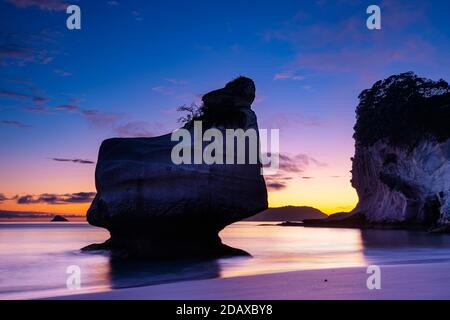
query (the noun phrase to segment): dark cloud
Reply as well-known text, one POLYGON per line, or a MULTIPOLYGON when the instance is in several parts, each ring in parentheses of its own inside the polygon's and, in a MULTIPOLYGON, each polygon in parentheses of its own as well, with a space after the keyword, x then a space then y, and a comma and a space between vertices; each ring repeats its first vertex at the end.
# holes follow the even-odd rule
POLYGON ((270 190, 276 190, 274 191, 281 190, 287 187, 288 186, 284 183, 278 182, 268 182, 270 183, 266 183, 266 187, 270 190))
POLYGON ((40 103, 45 103, 50 101, 50 99, 42 97, 33 97, 32 100, 34 103, 42 104, 40 103))
POLYGON ((269 191, 278 191, 283 189, 287 187, 287 183, 294 178, 290 177, 292 176, 287 176, 285 172, 279 172, 279 173, 272 175, 265 176, 266 186, 267 187, 269 191))
POLYGON ((12 126, 19 128, 30 128, 33 126, 31 125, 25 124, 19 121, 13 120, 1 120, 0 123, 1 124, 12 126))
POLYGON ((111 127, 116 126, 118 121, 126 116, 125 114, 121 114, 109 112, 104 112, 99 110, 93 109, 89 109, 91 110, 82 110, 80 114, 94 126, 100 128, 111 127))
POLYGON ((29 95, 20 93, 19 92, 15 92, 3 89, 0 89, 0 97, 4 97, 18 99, 23 99, 21 100, 29 99, 30 97, 29 95))
POLYGON ((73 104, 77 104, 81 103, 82 100, 80 99, 75 98, 71 98, 70 100, 69 98, 69 103, 73 104))
POLYGON ((62 200, 68 203, 83 203, 92 202, 96 194, 95 192, 78 192, 80 193, 69 194, 71 195, 64 195, 69 197, 65 199, 62 200))
POLYGON ((4 43, 0 45, 0 60, 1 64, 6 65, 10 63, 17 63, 22 65, 26 62, 30 62, 35 60, 33 50, 11 43, 4 43))
POLYGON ((58 158, 51 158, 51 160, 59 162, 69 162, 81 164, 93 164, 96 163, 90 160, 76 159, 58 158))
POLYGON ((4 194, 0 193, 0 203, 5 201, 8 200, 9 200, 4 194))
MULTIPOLYGON (((327 164, 320 161, 306 154, 288 155, 290 154, 279 154, 279 168, 277 173, 273 175, 269 175, 265 176, 266 184, 269 191, 278 191, 283 189, 287 187, 289 181, 295 178, 295 177, 299 178, 299 174, 303 173, 306 170, 312 165, 319 167, 327 166, 327 164)), ((312 179, 315 177, 305 176, 301 176, 300 179, 312 179)))
POLYGON ((288 173, 297 173, 302 172, 312 164, 319 167, 323 167, 327 166, 327 164, 319 161, 311 156, 304 154, 298 154, 293 156, 286 154, 279 154, 280 163, 279 168, 280 171, 288 173))
POLYGON ((124 119, 128 118, 128 115, 124 113, 119 113, 105 112, 94 109, 89 110, 81 110, 80 113, 92 126, 99 128, 106 128, 111 130, 120 137, 149 137, 157 135, 165 130, 164 125, 157 122, 150 123, 145 121, 135 121, 123 122, 124 119))
POLYGON ((48 64, 52 62, 54 58, 51 55, 49 51, 45 49, 31 48, 22 47, 14 44, 0 45, 0 61, 3 65, 14 64, 21 66, 31 63, 48 64))
POLYGON ((42 203, 46 204, 57 205, 75 203, 88 203, 92 201, 96 194, 97 193, 91 192, 78 192, 80 193, 64 194, 49 194, 47 193, 39 195, 29 195, 19 196, 17 199, 17 203, 26 205, 27 204, 35 204, 42 203))
POLYGON ((44 97, 41 97, 23 93, 8 90, 2 89, 0 89, 0 97, 4 97, 9 98, 21 100, 29 100, 35 103, 44 103, 49 101, 49 99, 44 97))
POLYGON ((55 43, 55 39, 60 36, 60 33, 50 30, 44 30, 38 33, 9 33, 0 31, 0 65, 11 65, 24 66, 29 63, 48 64, 52 62, 54 58, 59 52, 55 43))
MULTIPOLYGON (((98 109, 84 109, 75 104, 63 104, 51 108, 43 106, 34 106, 25 108, 27 111, 41 113, 49 113, 53 110, 72 113, 80 115, 90 123, 93 127, 104 129, 110 129, 116 134, 122 137, 150 137, 161 133, 166 130, 163 124, 156 122, 151 123, 144 121, 132 121, 124 122, 125 119, 129 118, 129 115, 125 113, 106 112, 98 109)), ((80 100, 75 99, 71 99, 72 103, 80 102, 80 100)), ((73 159, 62 159, 65 160, 70 161, 73 159)), ((24 97, 28 97, 25 94, 24 97)))

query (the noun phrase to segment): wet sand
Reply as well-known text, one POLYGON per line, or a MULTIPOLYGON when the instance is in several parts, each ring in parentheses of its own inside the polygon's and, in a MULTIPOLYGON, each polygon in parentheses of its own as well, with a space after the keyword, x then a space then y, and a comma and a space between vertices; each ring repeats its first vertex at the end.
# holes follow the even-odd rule
POLYGON ((369 290, 366 283, 369 276, 366 268, 345 268, 314 270, 308 270, 220 279, 190 281, 134 288, 122 289, 96 293, 60 297, 56 299, 121 299, 200 300, 275 300, 284 299, 288 300, 319 299, 359 300, 364 299, 450 299, 450 263, 445 263, 391 265, 381 266, 381 290, 369 290))

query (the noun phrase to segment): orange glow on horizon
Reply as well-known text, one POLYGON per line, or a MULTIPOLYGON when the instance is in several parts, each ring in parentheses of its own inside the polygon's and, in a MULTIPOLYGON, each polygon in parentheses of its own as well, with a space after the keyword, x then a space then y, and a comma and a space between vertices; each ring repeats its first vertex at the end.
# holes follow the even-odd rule
MULTIPOLYGON (((268 199, 269 207, 279 207, 291 205, 296 206, 308 206, 316 208, 327 214, 351 211, 357 203, 358 199, 355 189, 351 186, 347 168, 351 166, 347 161, 342 164, 324 167, 312 168, 301 174, 306 176, 293 176, 284 189, 278 190, 269 190, 268 199), (340 176, 335 176, 336 172, 345 173, 340 176)), ((37 177, 18 179, 11 179, 15 184, 8 184, 0 182, 0 189, 10 189, 5 194, 9 199, 0 204, 0 210, 30 212, 43 212, 56 214, 77 215, 84 216, 91 203, 62 204, 56 205, 42 203, 32 204, 19 204, 12 199, 15 195, 30 194, 38 195, 47 192, 61 194, 90 190, 95 190, 92 177, 94 174, 93 167, 82 167, 77 170, 61 171, 61 168, 52 172, 51 178, 44 179, 37 177), (71 181, 69 189, 67 186, 67 178, 71 181)))
MULTIPOLYGON (((309 181, 305 182, 301 181, 292 185, 284 190, 269 192, 269 207, 279 207, 291 205, 296 206, 310 206, 318 209, 327 214, 345 211, 349 211, 354 208, 357 202, 356 192, 351 188, 345 188, 337 182, 329 183, 325 186, 317 181, 309 181)), ((10 200, 0 204, 0 210, 11 211, 42 212, 60 214, 71 214, 84 216, 91 203, 53 205, 47 204, 18 204, 14 201, 10 200)))
POLYGON ((85 215, 91 203, 71 204, 54 205, 46 204, 27 204, 29 205, 18 204, 13 201, 7 201, 0 206, 0 210, 10 211, 33 212, 41 212, 46 213, 78 215, 83 216, 85 215))

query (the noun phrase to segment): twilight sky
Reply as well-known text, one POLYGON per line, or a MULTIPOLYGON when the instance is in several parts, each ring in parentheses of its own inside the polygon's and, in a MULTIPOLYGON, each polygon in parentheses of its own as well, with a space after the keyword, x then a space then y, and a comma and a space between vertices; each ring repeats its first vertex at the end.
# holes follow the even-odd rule
POLYGON ((201 95, 240 75, 254 78, 257 88, 257 98, 254 106, 261 128, 280 128, 281 170, 279 175, 268 180, 270 205, 311 205, 328 213, 352 209, 358 199, 350 183, 351 157, 354 151, 352 135, 358 93, 378 80, 396 73, 411 71, 428 78, 450 80, 450 24, 448 20, 450 1, 377 1, 332 0, 300 1, 233 1, 189 0, 155 1, 119 0, 71 1, 82 8, 82 30, 66 29, 66 2, 62 0, 0 0, 0 210, 37 211, 84 214, 95 191, 94 173, 98 147, 103 139, 118 136, 151 136, 169 132, 177 127, 177 106, 198 102, 201 95), (373 3, 382 8, 382 30, 369 31, 366 27, 366 8, 373 3))

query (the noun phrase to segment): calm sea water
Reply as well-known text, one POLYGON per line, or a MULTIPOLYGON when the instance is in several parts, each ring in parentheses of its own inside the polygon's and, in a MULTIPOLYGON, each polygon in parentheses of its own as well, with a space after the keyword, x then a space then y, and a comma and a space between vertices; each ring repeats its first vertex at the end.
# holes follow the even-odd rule
POLYGON ((85 223, 0 223, 0 299, 26 299, 98 291, 106 291, 111 289, 207 278, 229 277, 298 270, 361 266, 376 264, 423 263, 450 261, 450 235, 432 235, 420 232, 402 231, 311 228, 270 226, 263 226, 256 222, 242 222, 230 226, 220 233, 225 244, 245 250, 251 254, 252 258, 230 258, 207 261, 135 262, 120 262, 110 259, 107 254, 81 253, 79 249, 91 243, 102 242, 108 238, 108 234, 105 230, 93 227, 85 223), (76 265, 81 267, 81 290, 70 290, 66 288, 67 266, 76 265))

